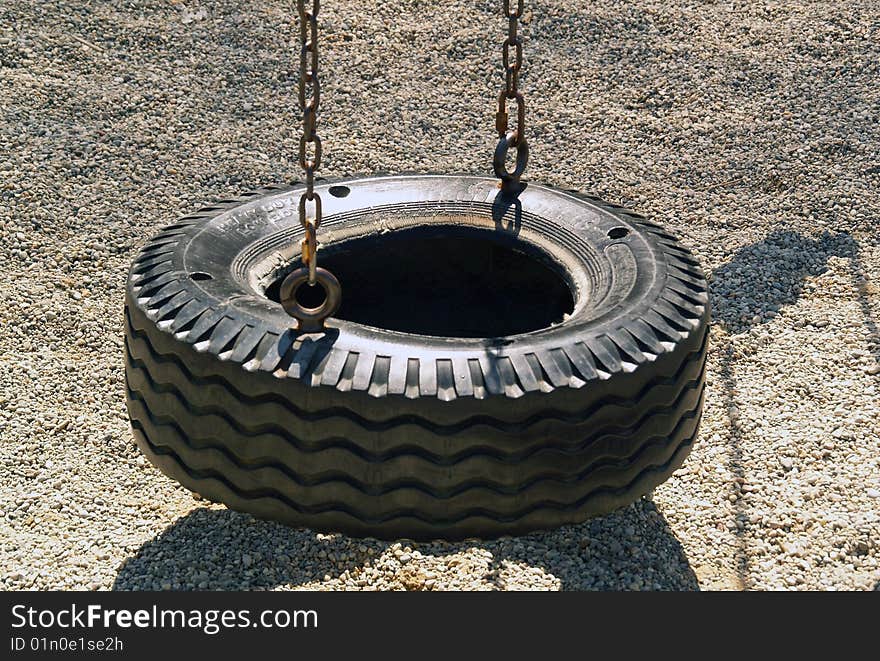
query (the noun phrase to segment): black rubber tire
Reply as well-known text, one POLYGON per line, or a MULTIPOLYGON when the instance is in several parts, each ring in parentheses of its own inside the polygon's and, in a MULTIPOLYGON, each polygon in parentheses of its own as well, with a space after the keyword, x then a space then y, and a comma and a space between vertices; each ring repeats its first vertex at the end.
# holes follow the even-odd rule
POLYGON ((627 505, 660 484, 682 464, 697 435, 703 400, 709 313, 706 281, 696 261, 672 236, 640 216, 597 199, 530 185, 516 209, 492 205, 493 179, 421 176, 346 181, 336 187, 350 193, 343 202, 319 187, 326 204, 321 239, 335 241, 373 231, 376 210, 410 225, 443 215, 443 222, 480 223, 493 216, 499 235, 510 224, 519 226, 507 239, 537 248, 561 262, 576 287, 589 286, 592 302, 552 328, 489 341, 407 335, 332 319, 324 337, 297 335, 280 305, 262 295, 262 286, 295 259, 301 236, 295 216, 297 189, 274 187, 213 205, 168 227, 146 245, 133 264, 125 300, 126 374, 129 413, 138 446, 161 471, 203 496, 256 516, 323 531, 381 538, 439 539, 489 538, 576 523, 627 505), (343 210, 358 205, 358 194, 369 198, 358 213, 343 210), (399 188, 406 203, 385 204, 399 188))

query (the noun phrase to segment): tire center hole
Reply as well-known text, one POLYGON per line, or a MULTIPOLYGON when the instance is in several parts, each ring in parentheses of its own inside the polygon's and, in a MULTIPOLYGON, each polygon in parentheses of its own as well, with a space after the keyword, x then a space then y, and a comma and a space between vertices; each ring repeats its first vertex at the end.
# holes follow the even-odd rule
MULTIPOLYGON (((320 249, 318 263, 336 275, 342 286, 342 303, 335 317, 364 325, 403 332, 446 337, 492 338, 538 330, 560 322, 574 309, 574 298, 563 268, 544 252, 509 235, 468 227, 422 226, 416 228, 346 240, 320 249)), ((318 307, 326 296, 322 287, 305 284, 298 289, 295 297, 304 307, 318 307)), ((265 291, 267 297, 277 302, 284 275, 300 265, 296 263, 277 273, 265 291)))

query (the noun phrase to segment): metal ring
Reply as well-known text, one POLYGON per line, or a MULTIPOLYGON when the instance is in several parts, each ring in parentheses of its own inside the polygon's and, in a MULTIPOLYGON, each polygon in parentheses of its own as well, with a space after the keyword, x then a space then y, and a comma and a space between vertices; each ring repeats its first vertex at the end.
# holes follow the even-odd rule
POLYGON ((309 193, 307 191, 301 194, 298 207, 299 220, 304 229, 306 226, 306 222, 308 218, 306 203, 308 201, 314 202, 315 208, 313 220, 315 221, 315 229, 319 229, 322 221, 322 201, 319 194, 315 192, 312 193, 312 199, 308 198, 309 193))
POLYGON ((524 8, 524 0, 516 0, 516 6, 512 11, 510 8, 511 0, 504 0, 503 5, 503 10, 506 15, 510 17, 514 17, 518 18, 522 15, 524 8))
POLYGON ((518 140, 516 131, 510 131, 499 141, 494 154, 493 165, 495 175, 506 182, 511 181, 518 181, 524 172, 528 163, 529 151, 528 144, 525 139, 518 140), (516 146, 517 151, 515 168, 513 173, 507 172, 506 159, 510 146, 516 146))
POLYGON ((337 278, 331 273, 325 269, 318 267, 315 272, 316 283, 323 288, 326 296, 324 302, 316 308, 309 308, 304 306, 295 298, 300 287, 309 282, 310 275, 308 267, 302 267, 287 275, 280 288, 280 301, 286 313, 295 318, 298 323, 297 330, 304 332, 318 332, 324 330, 324 321, 338 310, 341 300, 341 286, 337 278))
POLYGON ((316 170, 320 168, 322 156, 322 143, 320 137, 314 134, 310 136, 304 134, 300 139, 299 154, 299 163, 301 168, 305 169, 310 166, 316 170), (307 144, 314 144, 314 153, 310 159, 307 154, 307 144))
POLYGON ((298 85, 298 98, 301 109, 305 107, 308 101, 306 88, 307 84, 312 86, 310 99, 311 99, 316 109, 320 106, 320 79, 312 72, 307 72, 301 75, 298 85))
POLYGON ((517 71, 519 71, 523 62, 523 42, 521 38, 517 37, 515 41, 508 38, 503 44, 502 63, 505 70, 510 69, 510 46, 515 46, 515 52, 516 58, 514 66, 515 66, 517 71))
POLYGON ((523 94, 519 91, 514 92, 510 97, 508 94, 508 90, 502 90, 498 98, 498 112, 496 115, 496 128, 502 139, 508 131, 507 99, 514 99, 517 105, 517 136, 524 135, 525 127, 525 99, 523 94))

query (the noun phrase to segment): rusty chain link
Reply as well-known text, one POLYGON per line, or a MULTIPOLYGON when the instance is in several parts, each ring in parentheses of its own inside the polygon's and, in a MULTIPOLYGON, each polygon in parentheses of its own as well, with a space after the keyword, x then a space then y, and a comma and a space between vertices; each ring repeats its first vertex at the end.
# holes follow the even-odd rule
POLYGON ((505 74, 505 86, 499 96, 496 118, 496 128, 500 139, 494 155, 493 165, 496 176, 502 179, 505 186, 516 188, 528 162, 528 146, 525 135, 525 101, 523 93, 519 89, 519 76, 523 61, 523 42, 518 33, 519 21, 523 14, 525 0, 503 0, 503 12, 508 21, 508 35, 503 44, 502 62, 505 74), (509 115, 507 109, 507 100, 516 100, 517 124, 515 130, 509 130, 509 115), (506 155, 511 146, 517 149, 516 167, 513 173, 508 172, 506 164, 506 155))
POLYGON ((322 155, 322 144, 317 132, 317 117, 320 101, 320 82, 318 76, 318 27, 317 18, 320 6, 319 0, 297 0, 300 28, 300 72, 298 93, 299 103, 302 114, 303 131, 299 144, 299 164, 305 173, 306 189, 299 199, 299 220, 307 235, 302 244, 302 260, 309 268, 309 284, 314 285, 316 281, 317 257, 317 244, 316 233, 321 224, 322 216, 321 198, 314 190, 315 173, 320 166, 322 155), (307 206, 310 201, 313 207, 311 217, 307 206), (309 155, 309 145, 313 146, 309 155))

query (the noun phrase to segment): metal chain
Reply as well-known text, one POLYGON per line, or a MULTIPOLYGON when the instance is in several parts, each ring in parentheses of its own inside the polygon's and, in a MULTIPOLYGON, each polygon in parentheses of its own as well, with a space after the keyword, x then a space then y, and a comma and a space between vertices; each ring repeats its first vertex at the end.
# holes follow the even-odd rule
POLYGON ((302 112, 303 129, 299 144, 299 163, 305 174, 306 187, 299 200, 299 220, 305 231, 305 238, 302 243, 302 267, 291 272, 284 279, 279 292, 281 305, 287 313, 297 320, 297 330, 304 333, 321 332, 325 329, 325 321, 335 313, 341 302, 341 287, 337 278, 325 269, 317 267, 317 231, 322 221, 322 207, 320 195, 314 191, 315 174, 320 166, 322 155, 322 144, 317 132, 317 115, 320 103, 320 82, 318 76, 318 26, 319 0, 297 0, 300 28, 300 72, 298 92, 299 105, 302 112), (325 297, 323 302, 316 307, 307 306, 298 300, 297 293, 306 282, 311 286, 318 284, 324 289, 325 297))
POLYGON ((320 166, 322 155, 322 144, 317 132, 317 114, 320 102, 320 82, 318 76, 318 27, 317 18, 320 6, 319 0, 297 0, 300 28, 300 71, 298 95, 302 118, 303 130, 299 145, 299 163, 305 174, 306 188, 299 201, 299 220, 306 233, 306 237, 302 243, 302 260, 309 268, 309 284, 314 285, 316 281, 317 257, 317 230, 320 226, 322 218, 321 198, 314 190, 315 173, 320 166), (309 202, 313 203, 313 210, 310 218, 307 207, 309 202), (312 152, 309 156, 309 145, 312 145, 312 152))
POLYGON ((503 45, 503 55, 502 60, 505 73, 505 86, 499 96, 496 118, 496 127, 500 140, 495 152, 494 165, 495 172, 507 185, 518 184, 527 164, 528 158, 528 149, 525 133, 525 97, 519 89, 519 75, 523 61, 523 42, 518 33, 519 22, 524 10, 524 0, 503 0, 503 12, 508 21, 508 35, 503 45), (517 126, 513 131, 509 130, 509 118, 507 107, 507 100, 515 100, 517 108, 517 126), (510 147, 517 148, 517 164, 513 173, 507 172, 505 158, 510 147), (513 58, 510 57, 513 48, 513 58))

